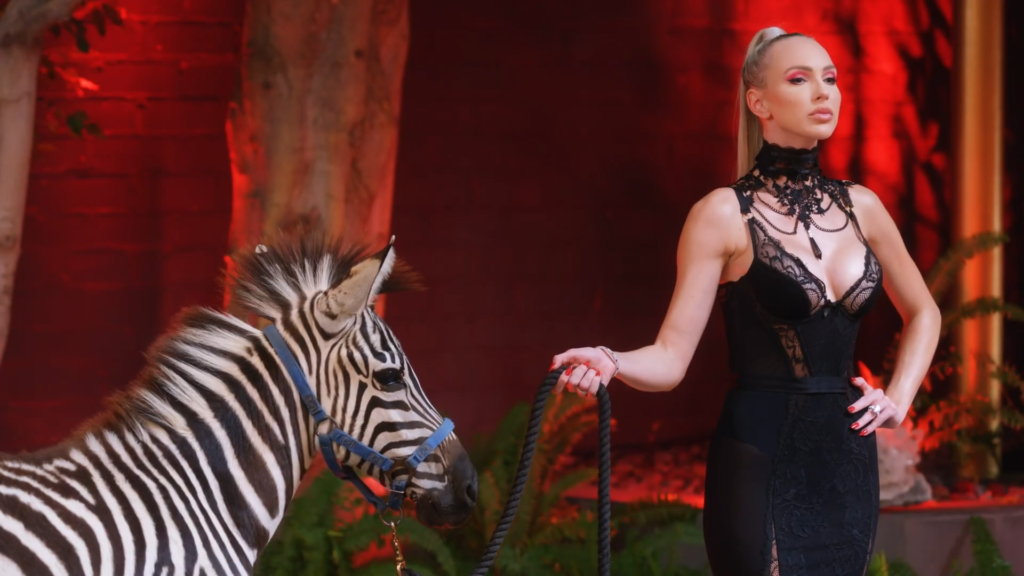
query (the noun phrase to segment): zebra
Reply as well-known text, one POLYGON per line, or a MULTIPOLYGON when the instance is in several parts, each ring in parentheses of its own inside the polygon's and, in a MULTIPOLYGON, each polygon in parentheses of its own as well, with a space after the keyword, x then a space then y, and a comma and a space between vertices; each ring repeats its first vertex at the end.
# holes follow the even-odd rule
MULTIPOLYGON (((316 427, 286 369, 263 331, 220 311, 200 307, 181 312, 174 326, 147 351, 147 364, 134 383, 108 400, 108 407, 61 444, 32 453, 0 456, 0 575, 248 574, 279 524, 316 451, 316 427)), ((416 287, 419 278, 396 256, 391 244, 374 255, 312 234, 266 246, 239 258, 234 279, 236 297, 253 313, 263 317, 280 333, 331 421, 360 443, 393 460, 409 456, 442 423, 390 328, 373 310, 378 295, 416 287)), ((337 459, 388 487, 403 483, 421 521, 434 527, 465 523, 476 504, 477 473, 458 438, 450 433, 418 468, 390 472, 338 445, 334 449, 337 459)))

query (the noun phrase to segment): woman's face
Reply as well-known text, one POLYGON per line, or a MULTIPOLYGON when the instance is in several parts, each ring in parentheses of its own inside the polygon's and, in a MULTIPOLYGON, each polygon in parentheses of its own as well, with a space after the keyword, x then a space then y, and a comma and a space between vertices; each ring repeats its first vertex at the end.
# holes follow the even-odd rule
POLYGON ((836 127, 841 101, 841 94, 837 84, 837 71, 826 50, 812 38, 793 37, 779 40, 770 47, 766 56, 765 83, 763 87, 749 90, 747 96, 748 104, 753 112, 761 119, 766 140, 783 146, 810 147, 831 135, 836 127))

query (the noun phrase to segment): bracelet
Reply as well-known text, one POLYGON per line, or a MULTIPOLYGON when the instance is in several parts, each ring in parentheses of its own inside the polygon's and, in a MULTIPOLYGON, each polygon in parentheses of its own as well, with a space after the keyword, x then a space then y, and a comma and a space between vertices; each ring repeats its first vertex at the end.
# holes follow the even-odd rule
POLYGON ((615 353, 606 346, 597 346, 596 348, 604 353, 614 362, 615 366, 615 371, 610 378, 615 378, 619 372, 619 361, 615 353))

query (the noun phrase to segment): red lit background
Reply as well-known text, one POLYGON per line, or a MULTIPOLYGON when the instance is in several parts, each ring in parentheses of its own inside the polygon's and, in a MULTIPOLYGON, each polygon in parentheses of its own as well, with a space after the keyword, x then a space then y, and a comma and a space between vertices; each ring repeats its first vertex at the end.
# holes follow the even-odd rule
MULTIPOLYGON (((624 350, 653 340, 673 289, 675 243, 689 207, 706 192, 730 182, 738 67, 749 38, 759 28, 773 24, 814 36, 829 50, 840 71, 844 102, 838 133, 824 145, 823 164, 830 175, 858 180, 878 193, 895 217, 918 264, 927 268, 949 242, 951 201, 947 181, 952 0, 773 1, 653 0, 638 2, 413 2, 411 43, 405 81, 393 221, 398 251, 425 275, 430 291, 390 297, 386 314, 436 405, 455 420, 463 437, 487 429, 515 402, 529 399, 555 353, 572 346, 603 344, 624 350)), ((82 98, 43 78, 39 88, 44 100, 86 111, 107 133, 101 140, 51 134, 40 119, 14 302, 12 334, 0 373, 0 450, 32 449, 56 442, 102 407, 102 398, 130 381, 144 363, 143 352, 180 308, 194 303, 218 307, 232 187, 224 127, 228 99, 235 87, 243 4, 240 0, 125 0, 127 26, 113 29, 82 60, 81 72, 101 87, 82 98)), ((716 308, 683 386, 658 397, 616 386, 617 441, 623 444, 696 438, 710 433, 729 382, 721 317, 716 308)), ((875 368, 900 321, 886 299, 863 324, 857 358, 875 368)), ((1017 80, 1007 73, 1008 192, 1018 181, 1020 115, 1012 108, 1017 80)), ((1007 300, 1021 303, 1020 248, 1007 248, 1007 300)), ((1021 193, 1014 193, 1007 212, 1010 235, 1020 239, 1021 193)), ((1021 365, 1020 329, 1007 325, 1007 358, 1021 365)), ((1020 8, 1007 1, 1009 66, 1020 8)))

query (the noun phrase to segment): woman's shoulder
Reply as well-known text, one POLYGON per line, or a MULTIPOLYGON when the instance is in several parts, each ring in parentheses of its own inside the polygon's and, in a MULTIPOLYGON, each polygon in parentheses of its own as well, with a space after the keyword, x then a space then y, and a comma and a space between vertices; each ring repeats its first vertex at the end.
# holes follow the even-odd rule
POLYGON ((740 204, 735 190, 729 186, 714 189, 707 193, 694 204, 691 213, 707 219, 724 221, 733 220, 740 211, 740 204))
POLYGON ((877 194, 865 186, 851 181, 844 181, 852 206, 860 211, 872 211, 880 208, 884 210, 884 206, 877 194))

